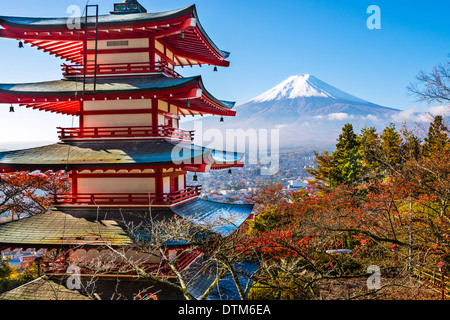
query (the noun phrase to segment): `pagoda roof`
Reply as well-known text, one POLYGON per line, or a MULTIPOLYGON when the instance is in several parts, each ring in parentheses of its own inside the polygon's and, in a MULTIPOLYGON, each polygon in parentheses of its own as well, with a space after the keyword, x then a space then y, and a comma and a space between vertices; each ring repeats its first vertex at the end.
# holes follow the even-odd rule
POLYGON ((100 78, 96 80, 96 90, 94 95, 94 84, 92 79, 86 82, 86 91, 83 95, 83 83, 76 79, 69 79, 32 83, 0 84, 0 103, 14 103, 35 109, 71 115, 77 115, 80 109, 79 102, 87 100, 102 100, 158 98, 174 104, 183 109, 188 98, 190 104, 189 109, 185 108, 183 115, 189 114, 190 109, 199 113, 235 116, 235 111, 230 110, 235 106, 234 102, 220 100, 216 98, 205 89, 201 76, 182 78, 174 78, 161 75, 155 76, 129 78, 100 78))
POLYGON ((219 151, 202 147, 187 143, 178 143, 165 140, 148 140, 144 141, 127 141, 69 142, 62 142, 45 146, 21 150, 0 152, 0 171, 33 170, 63 170, 86 169, 99 170, 97 169, 126 168, 130 169, 137 168, 146 168, 161 165, 171 166, 173 165, 181 167, 186 166, 193 170, 198 166, 210 165, 213 170, 215 166, 221 167, 239 165, 245 154, 240 153, 219 151))
POLYGON ((109 245, 112 246, 122 246, 134 243, 121 226, 114 222, 110 221, 96 221, 92 219, 79 218, 56 210, 51 210, 46 213, 37 215, 22 219, 5 223, 0 225, 0 246, 5 247, 20 247, 27 248, 31 247, 50 248, 57 246, 88 246, 93 247, 109 245))
MULTIPOLYGON (((158 300, 183 300, 184 296, 177 290, 172 288, 165 284, 154 280, 136 277, 120 277, 118 274, 110 277, 102 277, 96 274, 95 281, 95 288, 89 284, 90 278, 84 285, 89 289, 75 290, 71 290, 67 288, 67 277, 58 277, 51 275, 45 275, 23 285, 6 292, 0 294, 0 300, 7 301, 50 301, 54 300, 65 301, 79 301, 88 300, 92 301, 99 300, 133 300, 140 293, 148 292, 150 287, 153 292, 157 292, 158 300)), ((188 281, 188 290, 192 290, 195 285, 203 287, 210 284, 211 281, 206 283, 207 275, 196 276, 195 281, 188 281)), ((192 295, 196 296, 195 291, 192 295)))
POLYGON ((63 284, 61 280, 57 281, 46 276, 42 276, 32 281, 6 292, 0 294, 0 300, 26 301, 35 300, 45 301, 58 300, 73 300, 77 301, 86 300, 95 300, 95 299, 83 294, 78 290, 69 290, 66 285, 63 284))
MULTIPOLYGON (((204 221, 212 221, 212 224, 203 227, 214 226, 209 230, 225 237, 233 232, 251 215, 254 205, 229 204, 210 201, 197 198, 173 208, 151 210, 151 218, 146 210, 108 209, 72 209, 68 208, 52 209, 45 213, 6 223, 0 224, 0 247, 7 248, 23 248, 84 247, 102 247, 106 245, 117 247, 130 245, 145 238, 144 234, 140 237, 136 238, 140 230, 129 230, 128 224, 141 225, 143 233, 150 222, 173 218, 174 214, 191 222, 201 226, 204 221), (229 218, 233 219, 228 223, 224 224, 216 223, 229 218)), ((188 244, 175 242, 166 244, 178 246, 188 244)))
MULTIPOLYGON (((197 17, 195 5, 191 5, 186 7, 157 13, 140 13, 121 15, 114 14, 100 15, 98 19, 99 26, 122 26, 145 22, 162 22, 172 19, 182 17, 188 14, 193 14, 197 17)), ((44 30, 51 29, 67 29, 68 17, 26 17, 4 16, 0 16, 0 25, 19 28, 32 28, 44 30)), ((88 17, 88 23, 93 23, 96 17, 88 17)), ((80 22, 83 28, 84 19, 83 17, 80 22)))
MULTIPOLYGON (((105 15, 99 15, 98 20, 99 40, 114 38, 113 34, 119 38, 134 38, 151 36, 157 39, 161 39, 175 50, 175 57, 192 60, 192 64, 209 64, 221 66, 229 66, 227 59, 230 53, 219 49, 210 38, 200 24, 195 4, 184 8, 156 13, 111 14, 105 15), (180 41, 180 32, 184 33, 184 39, 180 41)), ((23 39, 28 43, 38 48, 49 52, 74 63, 81 63, 83 55, 80 51, 76 54, 64 52, 70 47, 82 50, 84 36, 80 36, 84 30, 85 18, 80 19, 81 29, 70 29, 68 25, 69 17, 53 18, 43 18, 0 16, 0 25, 6 29, 0 31, 0 37, 23 39)), ((95 17, 88 17, 88 24, 95 22, 95 17)))
POLYGON ((170 209, 178 215, 198 224, 206 223, 213 226, 212 231, 213 231, 223 236, 227 236, 233 233, 238 227, 244 223, 252 213, 254 206, 253 204, 233 204, 209 201, 199 198, 174 207, 170 209))

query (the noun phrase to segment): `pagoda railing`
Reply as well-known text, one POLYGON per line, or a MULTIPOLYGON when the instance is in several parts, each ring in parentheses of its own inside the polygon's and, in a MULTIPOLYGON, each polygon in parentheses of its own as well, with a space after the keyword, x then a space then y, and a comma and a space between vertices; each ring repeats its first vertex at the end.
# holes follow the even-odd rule
POLYGON ((84 139, 118 139, 122 138, 151 137, 164 137, 172 140, 185 141, 192 141, 194 138, 194 131, 188 131, 168 126, 159 126, 155 127, 151 126, 126 126, 122 127, 94 127, 72 128, 65 128, 57 127, 59 136, 61 141, 84 139))
MULTIPOLYGON (((182 78, 182 76, 172 68, 164 61, 153 63, 126 63, 104 64, 98 64, 95 66, 88 66, 86 70, 86 76, 93 75, 96 73, 97 77, 115 75, 133 75, 142 73, 149 74, 147 73, 164 74, 176 78, 182 78)), ((84 71, 85 67, 81 65, 71 65, 63 64, 62 66, 63 76, 67 78, 74 77, 84 77, 84 71)))
POLYGON ((202 186, 188 186, 187 188, 175 192, 162 194, 150 193, 80 193, 76 194, 70 193, 54 194, 54 205, 94 205, 98 206, 107 205, 109 206, 114 205, 124 206, 125 205, 173 205, 191 199, 200 195, 202 186))
MULTIPOLYGON (((42 269, 44 274, 54 277, 67 277, 68 272, 68 268, 74 265, 68 261, 67 256, 62 254, 54 258, 45 258, 40 260, 39 264, 42 269)), ((165 261, 152 262, 148 262, 141 258, 139 262, 139 268, 150 274, 153 274, 167 278, 175 277, 172 270, 165 261)), ((113 278, 131 276, 136 274, 136 268, 132 267, 127 261, 123 262, 124 261, 117 260, 114 265, 108 266, 108 272, 100 277, 104 278, 115 277, 113 278)), ((190 251, 185 250, 180 253, 176 252, 178 257, 173 264, 178 271, 183 271, 195 262, 200 257, 205 253, 198 249, 190 251)), ((93 269, 80 267, 79 271, 81 276, 87 276, 92 275, 93 269)), ((167 250, 166 252, 168 256, 171 252, 167 250)), ((79 261, 83 262, 83 258, 79 261)))

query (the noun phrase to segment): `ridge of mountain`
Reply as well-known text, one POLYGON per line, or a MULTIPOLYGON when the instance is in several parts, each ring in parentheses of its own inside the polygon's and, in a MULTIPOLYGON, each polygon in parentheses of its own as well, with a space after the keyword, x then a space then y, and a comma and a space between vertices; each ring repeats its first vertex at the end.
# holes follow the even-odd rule
POLYGON ((218 125, 218 117, 205 117, 200 120, 184 122, 182 126, 189 130, 193 130, 193 122, 201 120, 202 130, 215 129, 225 131, 229 129, 240 129, 244 130, 253 129, 278 129, 280 137, 280 146, 287 146, 323 144, 333 143, 339 135, 344 124, 349 122, 353 124, 356 132, 365 126, 372 126, 379 129, 391 122, 393 117, 402 111, 375 104, 345 92, 309 74, 291 76, 275 86, 252 99, 234 108, 237 113, 235 117, 224 117, 225 123, 218 125))

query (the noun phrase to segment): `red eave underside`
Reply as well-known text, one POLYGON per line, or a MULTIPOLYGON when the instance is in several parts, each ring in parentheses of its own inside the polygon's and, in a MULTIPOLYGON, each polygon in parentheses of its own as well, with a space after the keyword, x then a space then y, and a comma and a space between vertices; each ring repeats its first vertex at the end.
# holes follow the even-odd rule
MULTIPOLYGON (((205 38, 197 27, 185 27, 187 21, 193 17, 185 16, 172 20, 155 23, 137 24, 118 26, 99 27, 98 40, 134 38, 142 38, 161 39, 169 44, 175 50, 175 55, 184 58, 203 64, 209 64, 221 66, 229 66, 229 61, 226 61, 209 42, 205 38), (183 41, 179 39, 180 30, 183 30, 185 37, 183 41)), ((39 49, 66 60, 73 63, 82 64, 83 54, 84 29, 76 29, 72 30, 65 28, 44 30, 41 28, 19 28, 8 26, 4 26, 6 30, 0 30, 0 37, 18 39, 22 39, 27 43, 39 49)))
POLYGON ((150 169, 161 168, 167 169, 170 168, 180 169, 184 171, 204 173, 206 170, 208 164, 211 170, 223 170, 233 168, 242 168, 245 164, 241 162, 226 164, 212 164, 203 162, 200 164, 190 164, 186 165, 172 164, 133 165, 127 164, 110 164, 104 163, 100 166, 96 165, 96 166, 85 164, 79 166, 78 168, 76 164, 70 164, 70 168, 62 168, 63 166, 59 164, 51 165, 52 164, 44 165, 35 164, 31 165, 22 165, 18 166, 13 164, 9 165, 4 164, 0 166, 0 173, 7 173, 29 171, 31 172, 37 170, 52 170, 56 172, 61 171, 71 172, 84 171, 97 172, 99 171, 104 172, 112 170, 116 172, 126 170, 130 172, 138 170, 142 171, 150 169))
MULTIPOLYGON (((182 116, 195 115, 189 111, 195 111, 201 114, 207 114, 229 116, 235 116, 236 112, 230 109, 224 108, 211 100, 203 94, 199 97, 192 97, 192 87, 188 90, 165 92, 132 93, 110 94, 97 94, 93 95, 87 94, 85 95, 79 94, 71 96, 65 95, 36 95, 12 94, 0 93, 0 102, 18 104, 25 107, 43 111, 68 115, 79 115, 80 107, 80 101, 93 101, 93 99, 98 101, 105 100, 123 100, 136 99, 150 99, 155 98, 164 100, 179 107, 182 116), (185 101, 189 98, 190 107, 185 109, 185 101)), ((131 110, 111 111, 105 111, 112 113, 147 113, 152 111, 143 109, 137 110, 131 110)))

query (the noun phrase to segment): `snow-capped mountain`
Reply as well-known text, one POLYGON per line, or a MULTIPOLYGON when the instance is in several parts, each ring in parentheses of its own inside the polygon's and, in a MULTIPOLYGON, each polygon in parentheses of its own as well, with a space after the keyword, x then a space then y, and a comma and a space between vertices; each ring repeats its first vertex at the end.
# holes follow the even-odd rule
POLYGON ((272 117, 268 118, 269 115, 276 115, 279 120, 283 119, 298 120, 310 117, 327 118, 331 120, 344 120, 353 117, 368 117, 373 119, 382 117, 399 112, 399 110, 389 108, 374 104, 342 91, 330 85, 311 75, 307 74, 303 75, 292 76, 271 89, 236 108, 239 114, 239 117, 246 116, 250 114, 262 116, 268 120, 273 121, 272 117))
MULTIPOLYGON (((354 125, 355 131, 359 131, 364 125, 380 128, 385 127, 400 110, 384 107, 364 100, 340 90, 309 74, 292 76, 267 91, 234 109, 237 113, 236 117, 226 117, 225 122, 219 124, 218 117, 208 117, 201 120, 203 131, 211 128, 236 129, 275 129, 279 130, 281 146, 290 146, 310 144, 334 144, 344 124, 349 122, 354 125)), ((189 130, 193 127, 188 125, 189 130)))
POLYGON ((365 101, 342 91, 332 86, 309 74, 303 75, 295 75, 288 78, 276 86, 251 100, 251 102, 261 102, 285 99, 290 99, 310 97, 317 97, 337 99, 352 101, 356 103, 367 103, 365 101))

